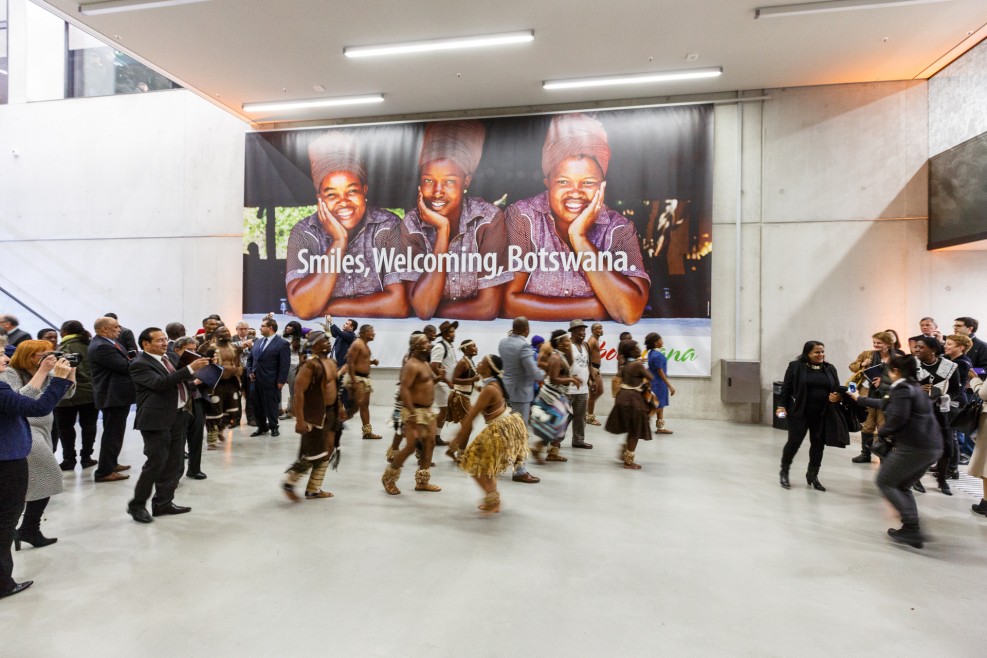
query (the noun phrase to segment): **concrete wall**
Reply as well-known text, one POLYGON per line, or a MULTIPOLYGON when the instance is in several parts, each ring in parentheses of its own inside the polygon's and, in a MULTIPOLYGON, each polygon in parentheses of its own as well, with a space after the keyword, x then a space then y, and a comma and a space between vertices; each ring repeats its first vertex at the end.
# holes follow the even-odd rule
POLYGON ((929 80, 929 157, 935 156, 967 140, 987 131, 987 61, 987 41, 983 41, 929 80))
MULTIPOLYGON (((114 310, 124 325, 136 329, 180 318, 193 322, 214 311, 233 319, 240 317, 242 285, 242 215, 245 124, 188 92, 172 91, 148 94, 0 106, 0 284, 53 322, 79 318, 88 326, 97 315, 114 310)), ((0 309, 18 314, 24 328, 33 332, 44 324, 0 294, 0 309)))

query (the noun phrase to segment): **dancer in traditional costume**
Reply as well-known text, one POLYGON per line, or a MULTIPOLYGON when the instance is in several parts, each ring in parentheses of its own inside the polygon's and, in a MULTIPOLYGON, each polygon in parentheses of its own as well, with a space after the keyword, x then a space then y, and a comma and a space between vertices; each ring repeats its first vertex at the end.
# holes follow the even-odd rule
POLYGON ((612 434, 628 434, 626 443, 622 447, 620 457, 625 469, 638 470, 641 466, 635 463, 635 451, 639 440, 652 440, 649 418, 649 409, 645 399, 645 392, 653 377, 646 366, 640 361, 641 350, 637 342, 632 340, 625 340, 620 343, 618 350, 625 362, 618 372, 620 388, 612 411, 606 422, 605 429, 612 434))
POLYGON ((508 407, 505 389, 501 377, 504 367, 498 355, 486 355, 475 367, 482 380, 482 387, 476 402, 461 421, 461 428, 456 440, 456 444, 465 446, 459 466, 474 478, 486 494, 478 509, 486 514, 500 512, 500 497, 496 484, 496 476, 524 461, 528 453, 527 430, 522 417, 508 407), (474 418, 482 412, 487 425, 470 445, 469 440, 474 418))

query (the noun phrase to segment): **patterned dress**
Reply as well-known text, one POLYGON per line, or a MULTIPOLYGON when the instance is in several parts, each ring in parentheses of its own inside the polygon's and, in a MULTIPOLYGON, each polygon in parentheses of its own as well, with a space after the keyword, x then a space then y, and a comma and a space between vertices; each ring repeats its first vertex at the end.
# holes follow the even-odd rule
MULTIPOLYGON (((29 480, 26 501, 30 502, 50 497, 63 491, 62 473, 53 452, 51 434, 53 413, 44 416, 27 418, 31 431, 32 443, 30 452, 27 457, 29 480)), ((51 382, 51 375, 49 374, 41 390, 26 384, 32 376, 28 373, 9 367, 0 377, 16 391, 30 398, 38 399, 51 382)), ((62 399, 70 398, 76 392, 74 383, 62 399)))

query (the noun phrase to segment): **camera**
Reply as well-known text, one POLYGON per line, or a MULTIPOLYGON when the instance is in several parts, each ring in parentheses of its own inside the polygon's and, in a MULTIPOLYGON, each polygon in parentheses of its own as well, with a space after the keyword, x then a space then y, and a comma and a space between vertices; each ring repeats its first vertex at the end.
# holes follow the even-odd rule
POLYGON ((51 354, 57 359, 63 358, 73 367, 78 367, 80 360, 80 355, 73 353, 68 353, 60 351, 56 351, 51 354))

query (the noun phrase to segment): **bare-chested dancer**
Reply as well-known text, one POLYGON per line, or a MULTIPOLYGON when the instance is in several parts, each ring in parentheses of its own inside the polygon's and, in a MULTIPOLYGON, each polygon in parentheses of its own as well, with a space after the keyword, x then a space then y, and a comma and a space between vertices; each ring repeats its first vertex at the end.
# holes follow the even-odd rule
POLYGON ((594 323, 591 327, 591 332, 586 342, 589 349, 590 372, 589 387, 590 391, 586 419, 586 424, 600 426, 600 422, 595 416, 595 403, 603 393, 603 379, 600 371, 601 365, 600 339, 603 334, 602 324, 594 323))
POLYGON ((375 337, 373 325, 365 324, 360 327, 358 338, 352 343, 348 352, 346 361, 347 371, 346 384, 350 391, 350 395, 359 411, 362 427, 362 436, 364 440, 381 439, 381 436, 373 433, 369 412, 370 396, 373 390, 370 374, 370 367, 378 365, 378 360, 372 359, 369 344, 375 337))
POLYGON ((382 483, 386 492, 392 495, 401 494, 396 485, 404 461, 416 450, 416 442, 420 440, 422 444, 422 456, 415 477, 415 491, 441 491, 440 487, 430 484, 430 465, 435 442, 436 417, 432 409, 436 381, 444 378, 444 373, 435 374, 430 366, 431 343, 427 336, 419 334, 411 336, 409 344, 411 353, 401 370, 400 397, 403 405, 402 416, 406 444, 392 458, 382 477, 382 483))
POLYGON ((332 497, 332 493, 320 490, 332 455, 337 448, 338 426, 346 416, 337 391, 337 370, 335 362, 329 357, 330 341, 323 331, 310 331, 305 342, 314 355, 299 366, 296 377, 293 410, 296 421, 295 428, 301 438, 298 460, 287 470, 287 477, 283 485, 284 494, 295 503, 301 499, 294 491, 295 484, 311 469, 305 492, 305 499, 315 499, 332 497))

